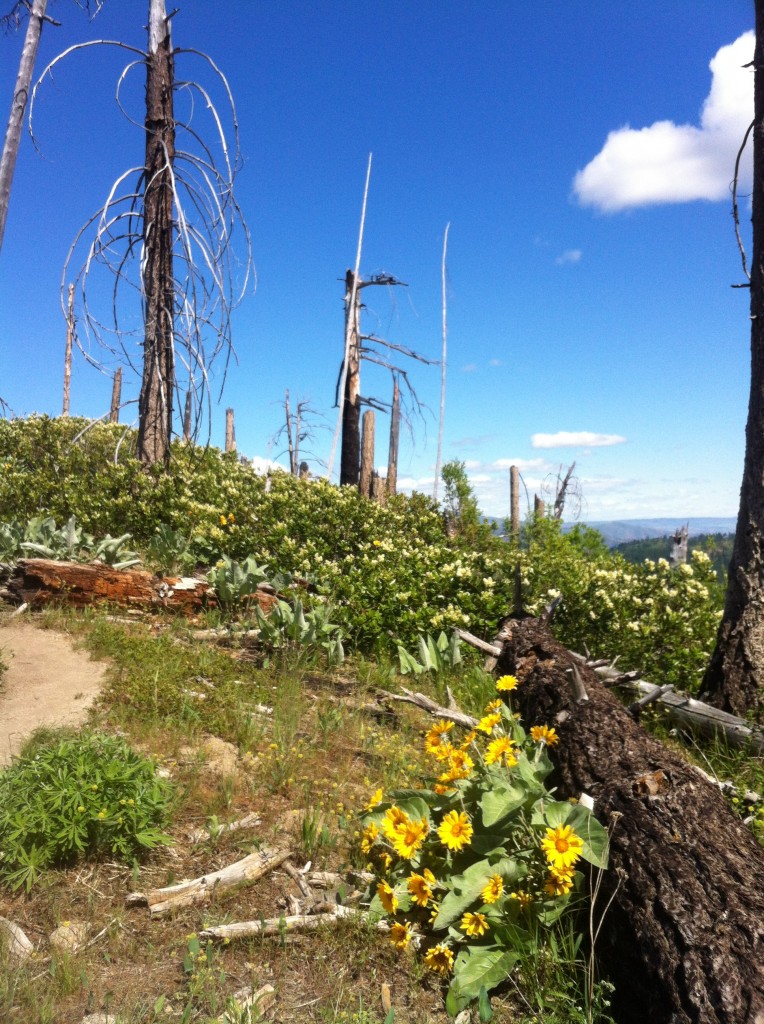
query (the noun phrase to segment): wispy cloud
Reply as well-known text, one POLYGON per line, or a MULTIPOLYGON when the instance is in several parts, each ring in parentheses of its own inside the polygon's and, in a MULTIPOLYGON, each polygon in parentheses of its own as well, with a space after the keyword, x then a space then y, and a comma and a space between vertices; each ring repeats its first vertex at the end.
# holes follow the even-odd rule
MULTIPOLYGON (((734 42, 719 49, 711 61, 712 82, 709 94, 703 105, 699 126, 663 120, 637 130, 626 126, 610 132, 602 149, 574 178, 573 190, 580 203, 610 212, 648 205, 728 198, 730 178, 735 156, 753 114, 753 70, 742 67, 752 60, 755 41, 754 32, 746 32, 734 42)), ((750 180, 749 161, 745 161, 745 177, 750 180)))
POLYGON ((477 369, 477 365, 474 363, 469 363, 461 367, 461 373, 474 373, 477 369))
POLYGON ((496 358, 492 358, 488 363, 489 367, 496 368, 505 365, 504 360, 496 358))
POLYGON ((577 264, 581 261, 583 253, 581 249, 569 249, 560 254, 555 260, 555 264, 558 265, 577 264))
POLYGON ((504 458, 498 459, 491 463, 492 469, 505 470, 516 465, 521 472, 534 471, 538 472, 549 471, 550 467, 546 460, 540 457, 533 459, 511 458, 504 458))
POLYGON ((533 434, 531 438, 532 447, 545 449, 561 447, 603 447, 626 443, 626 437, 614 434, 605 434, 586 431, 573 432, 561 431, 554 434, 540 433, 533 434))

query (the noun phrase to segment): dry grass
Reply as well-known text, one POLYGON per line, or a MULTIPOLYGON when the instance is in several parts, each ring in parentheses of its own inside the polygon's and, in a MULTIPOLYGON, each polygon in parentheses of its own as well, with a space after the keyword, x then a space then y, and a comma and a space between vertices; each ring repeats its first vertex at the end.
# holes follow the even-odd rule
POLYGON ((266 1018, 273 1021, 375 1024, 384 1020, 380 986, 390 985, 397 1023, 438 1024, 446 1020, 439 982, 423 975, 415 961, 396 952, 387 940, 360 924, 346 921, 309 935, 239 942, 214 948, 190 971, 183 968, 190 935, 213 923, 280 916, 289 896, 300 897, 295 881, 279 869, 252 885, 215 896, 206 905, 186 908, 165 919, 151 919, 146 908, 126 908, 125 895, 204 874, 233 862, 259 846, 289 846, 299 867, 309 858, 315 867, 343 871, 351 865, 352 815, 376 785, 403 782, 418 769, 418 728, 410 716, 379 722, 345 705, 353 687, 323 673, 279 667, 261 670, 223 652, 190 642, 175 624, 160 631, 105 622, 96 616, 47 615, 47 624, 68 628, 98 653, 112 658, 109 683, 98 717, 101 728, 122 730, 134 746, 154 756, 174 780, 177 797, 170 830, 175 842, 136 867, 114 863, 90 863, 46 874, 29 897, 0 890, 0 913, 22 927, 37 949, 25 966, 9 964, 0 977, 0 1020, 9 1024, 78 1024, 87 1013, 109 1010, 124 1024, 170 1020, 209 1021, 224 1013, 226 996, 247 985, 273 984, 278 1000, 266 1018), (86 922, 93 942, 77 953, 54 953, 46 939, 62 922, 86 922), (261 823, 251 831, 215 837, 214 823, 235 820, 254 811, 261 823), (212 836, 201 843, 189 842, 189 833, 208 824, 212 836), (211 750, 205 739, 212 735, 232 745, 211 750), (255 704, 271 706, 271 716, 251 712, 255 704), (205 693, 205 700, 185 695, 184 689, 205 693))

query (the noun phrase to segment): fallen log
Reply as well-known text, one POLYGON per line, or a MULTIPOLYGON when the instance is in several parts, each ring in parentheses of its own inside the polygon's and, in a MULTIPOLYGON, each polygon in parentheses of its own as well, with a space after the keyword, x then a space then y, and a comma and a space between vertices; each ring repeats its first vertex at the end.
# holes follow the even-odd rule
POLYGON ((292 855, 290 850, 267 851, 261 850, 219 870, 175 885, 142 893, 131 893, 126 898, 127 906, 148 905, 151 917, 162 916, 182 907, 207 901, 213 892, 219 892, 233 887, 245 882, 250 883, 260 878, 281 864, 292 855))
POLYGON ((590 668, 577 661, 537 619, 514 620, 498 661, 498 671, 515 675, 521 683, 513 695, 526 725, 554 725, 560 740, 550 753, 556 768, 550 781, 564 800, 584 792, 594 797, 594 813, 611 831, 610 866, 601 879, 600 909, 608 907, 595 948, 601 966, 616 986, 612 1011, 620 1024, 764 1024, 764 850, 728 807, 718 788, 706 782, 686 761, 645 732, 590 668), (588 700, 576 700, 568 674, 575 664, 588 700))
MULTIPOLYGON (((145 609, 165 608, 191 614, 216 606, 215 593, 208 582, 194 577, 178 577, 154 575, 145 570, 116 570, 102 563, 78 563, 39 559, 21 559, 14 566, 6 588, 14 600, 33 607, 39 607, 51 603, 63 603, 80 607, 97 603, 107 603, 145 609)), ((257 591, 253 598, 266 613, 279 599, 266 589, 257 591)))

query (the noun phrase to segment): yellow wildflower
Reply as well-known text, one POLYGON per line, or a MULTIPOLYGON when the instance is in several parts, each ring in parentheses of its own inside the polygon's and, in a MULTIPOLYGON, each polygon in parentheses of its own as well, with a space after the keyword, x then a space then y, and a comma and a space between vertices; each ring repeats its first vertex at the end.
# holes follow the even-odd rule
POLYGON ((361 851, 365 854, 369 854, 371 851, 379 834, 379 829, 372 821, 363 831, 361 837, 361 851))
POLYGON ((544 743, 550 747, 555 746, 559 741, 559 737, 553 727, 544 725, 532 727, 530 731, 532 740, 536 743, 544 743))
POLYGON ((573 884, 573 875, 575 870, 572 866, 564 869, 557 869, 550 867, 549 873, 544 887, 547 894, 553 896, 562 896, 566 895, 571 891, 573 884))
POLYGON ((435 876, 429 869, 425 869, 422 874, 413 873, 408 879, 407 884, 407 888, 415 903, 421 907, 426 907, 433 895, 432 888, 436 882, 435 876))
POLYGON ((392 924, 390 931, 390 937, 392 942, 396 948, 403 950, 409 946, 412 934, 408 923, 402 923, 396 922, 392 924))
POLYGON ((438 830, 438 834, 441 841, 448 849, 458 851, 470 843, 473 833, 473 828, 469 816, 464 812, 451 811, 445 815, 438 830))
POLYGON ((484 914, 477 912, 474 913, 468 912, 463 915, 460 924, 461 929, 469 936, 482 936, 488 929, 488 921, 484 914))
POLYGON ((404 825, 409 822, 408 815, 402 810, 393 804, 386 812, 382 824, 382 832, 391 842, 399 825, 404 825))
POLYGON ((500 713, 496 712, 482 718, 478 723, 476 729, 489 735, 492 733, 494 727, 500 723, 501 719, 500 713))
POLYGON ((533 898, 529 893, 524 890, 518 890, 518 891, 510 893, 510 898, 519 902, 522 910, 527 909, 533 902, 533 898))
POLYGON ((412 859, 423 843, 429 831, 429 827, 426 817, 418 821, 408 820, 395 828, 391 841, 395 852, 401 857, 408 860, 412 859))
POLYGON ((225 526, 227 524, 227 520, 225 515, 221 514, 219 518, 220 524, 221 526, 225 526))
POLYGON ((496 680, 496 688, 498 692, 508 692, 514 690, 518 685, 518 679, 513 675, 503 675, 496 680))
POLYGON ((429 730, 425 737, 425 748, 428 753, 438 755, 444 742, 443 737, 454 728, 454 723, 444 720, 440 720, 429 730))
POLYGON ((491 904, 495 902, 503 895, 504 889, 503 881, 500 875, 496 874, 489 879, 487 884, 482 890, 481 895, 483 902, 487 904, 491 904))
POLYGON ((454 958, 453 952, 449 948, 443 944, 438 944, 429 949, 424 958, 427 967, 431 970, 442 975, 446 975, 452 971, 454 958))
POLYGON ((503 705, 503 701, 499 698, 491 701, 487 704, 484 710, 484 714, 491 714, 491 713, 501 709, 503 705))
POLYGON ((475 730, 471 730, 465 737, 460 745, 459 750, 462 751, 466 751, 469 746, 476 740, 477 734, 475 730))
POLYGON ((396 912, 398 905, 398 900, 392 887, 386 881, 380 881, 377 887, 377 894, 383 907, 387 913, 392 914, 396 912))
POLYGON ((555 871, 559 872, 571 867, 581 856, 583 845, 582 841, 569 825, 561 825, 554 829, 547 828, 545 837, 541 840, 541 846, 545 853, 548 862, 555 871))
POLYGON ((486 751, 485 758, 486 764, 502 763, 508 767, 514 767, 518 762, 513 741, 506 736, 502 736, 489 743, 486 751))
POLYGON ((368 812, 371 812, 382 800, 383 796, 383 792, 382 788, 378 788, 370 798, 364 809, 368 812))

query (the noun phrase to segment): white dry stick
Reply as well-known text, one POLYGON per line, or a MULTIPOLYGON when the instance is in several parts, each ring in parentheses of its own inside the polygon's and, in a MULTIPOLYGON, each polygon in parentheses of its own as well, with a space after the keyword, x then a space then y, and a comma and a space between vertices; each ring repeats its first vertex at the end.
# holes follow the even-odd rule
POLYGON ((219 870, 192 880, 181 882, 175 885, 142 893, 132 893, 126 897, 126 903, 130 906, 147 904, 152 917, 162 916, 180 907, 206 901, 213 891, 221 891, 245 882, 250 883, 257 880, 281 864, 292 855, 290 850, 279 850, 275 852, 261 850, 219 870))
POLYGON ((339 391, 339 408, 337 424, 335 430, 330 457, 328 462, 326 479, 330 481, 332 474, 337 445, 341 428, 344 410, 344 398, 349 357, 350 337, 354 321, 353 314, 355 305, 364 229, 372 160, 372 153, 369 154, 363 200, 352 289, 349 310, 350 314, 346 322, 345 345, 343 367, 339 391))
POLYGON ((438 500, 439 480, 441 471, 442 445, 444 421, 446 385, 447 330, 447 304, 446 281, 446 261, 448 237, 450 226, 450 221, 445 227, 442 260, 442 342, 440 415, 433 498, 436 504, 438 500))

